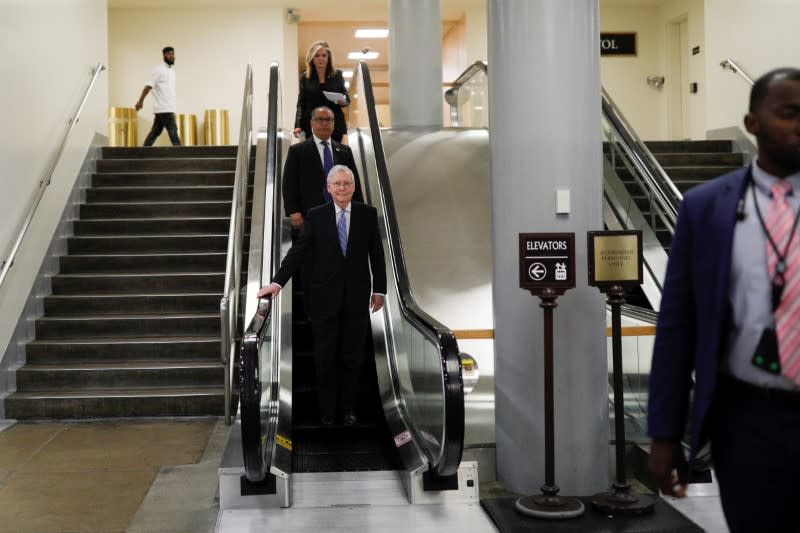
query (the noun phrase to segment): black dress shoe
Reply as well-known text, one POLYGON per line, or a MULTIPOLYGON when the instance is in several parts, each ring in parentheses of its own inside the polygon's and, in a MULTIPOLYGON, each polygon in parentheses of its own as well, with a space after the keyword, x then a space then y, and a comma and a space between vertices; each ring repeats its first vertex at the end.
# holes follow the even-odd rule
POLYGON ((320 420, 322 425, 325 426, 329 426, 333 425, 335 421, 333 416, 331 415, 323 415, 320 420))
POLYGON ((354 411, 345 411, 343 415, 343 422, 345 426, 351 426, 355 425, 358 421, 357 416, 354 411))

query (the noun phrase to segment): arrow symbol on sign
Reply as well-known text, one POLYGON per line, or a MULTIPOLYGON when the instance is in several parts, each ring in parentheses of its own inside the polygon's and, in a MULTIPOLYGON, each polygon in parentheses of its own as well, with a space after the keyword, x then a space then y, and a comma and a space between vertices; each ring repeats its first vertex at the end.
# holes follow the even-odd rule
POLYGON ((547 272, 546 267, 541 263, 537 262, 531 264, 528 271, 530 277, 535 281, 541 281, 545 277, 547 272))

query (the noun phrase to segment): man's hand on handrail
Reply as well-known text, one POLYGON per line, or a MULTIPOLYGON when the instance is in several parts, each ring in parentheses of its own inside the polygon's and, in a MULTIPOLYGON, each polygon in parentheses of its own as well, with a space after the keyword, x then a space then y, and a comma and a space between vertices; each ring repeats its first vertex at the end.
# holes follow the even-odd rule
POLYGON ((276 283, 272 283, 268 285, 261 288, 257 294, 257 298, 262 298, 268 295, 276 296, 281 292, 282 287, 276 283))

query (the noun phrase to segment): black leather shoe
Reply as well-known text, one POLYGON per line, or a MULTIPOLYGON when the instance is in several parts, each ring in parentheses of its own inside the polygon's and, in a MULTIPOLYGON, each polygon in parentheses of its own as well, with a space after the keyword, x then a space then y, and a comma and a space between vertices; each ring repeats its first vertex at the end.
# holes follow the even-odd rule
POLYGON ((343 415, 343 422, 345 426, 351 426, 355 425, 358 421, 357 416, 354 411, 346 411, 343 415))
POLYGON ((333 425, 335 421, 333 416, 331 415, 323 415, 320 420, 322 425, 325 426, 329 426, 333 425))

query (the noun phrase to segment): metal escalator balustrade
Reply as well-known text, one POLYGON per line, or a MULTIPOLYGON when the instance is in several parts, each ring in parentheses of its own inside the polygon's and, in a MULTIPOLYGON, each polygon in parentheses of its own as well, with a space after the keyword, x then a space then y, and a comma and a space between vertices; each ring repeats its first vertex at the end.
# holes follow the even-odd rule
POLYGON ((292 337, 285 328, 287 314, 291 315, 291 298, 257 299, 256 294, 260 287, 270 280, 289 241, 289 228, 282 216, 281 201, 281 164, 289 144, 288 135, 278 127, 278 118, 281 114, 281 99, 278 64, 274 63, 270 66, 267 129, 258 132, 256 148, 256 166, 252 217, 247 282, 244 295, 245 305, 244 317, 250 320, 243 335, 239 358, 239 389, 241 408, 241 425, 242 449, 246 479, 252 483, 262 483, 269 473, 286 479, 291 472, 291 342, 286 347, 286 340, 292 337))
POLYGON ((462 456, 465 430, 464 413, 464 390, 460 353, 453 332, 422 310, 415 301, 405 264, 379 125, 376 114, 369 69, 366 63, 359 62, 353 79, 354 93, 349 136, 361 177, 366 200, 378 210, 387 265, 389 285, 384 310, 371 316, 376 367, 385 417, 407 471, 415 474, 428 470, 440 477, 451 476, 457 472, 462 456))

